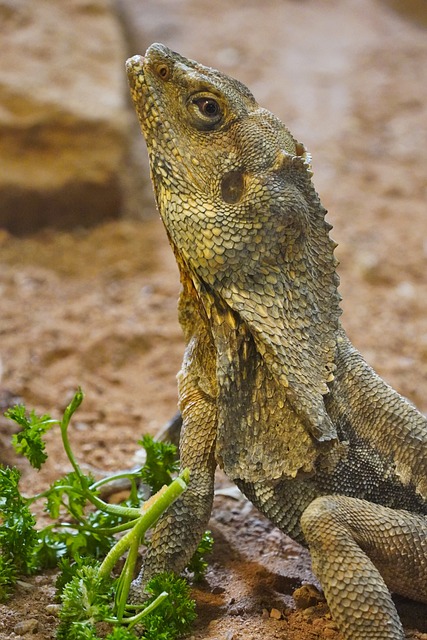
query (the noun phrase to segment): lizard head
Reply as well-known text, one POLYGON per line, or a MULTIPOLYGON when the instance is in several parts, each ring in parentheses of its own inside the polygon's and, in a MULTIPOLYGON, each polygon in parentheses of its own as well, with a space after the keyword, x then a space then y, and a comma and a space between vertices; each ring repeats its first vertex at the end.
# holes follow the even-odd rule
MULTIPOLYGON (((276 177, 289 159, 299 158, 304 173, 310 178, 309 157, 303 145, 297 142, 282 123, 272 114, 258 105, 248 88, 240 82, 220 72, 183 57, 160 44, 153 44, 143 56, 134 56, 126 62, 131 93, 148 148, 152 178, 159 210, 171 239, 181 256, 194 267, 207 268, 210 273, 229 267, 230 263, 223 257, 225 247, 221 245, 228 228, 251 240, 256 236, 259 243, 261 222, 257 221, 256 205, 265 195, 266 201, 278 187, 276 177)), ((230 249, 228 260, 238 261, 235 246, 230 249)), ((291 216, 289 207, 288 219, 283 221, 288 227, 291 216)), ((275 218, 276 229, 280 234, 281 226, 275 218)), ((301 198, 295 192, 296 206, 301 198)), ((271 237, 268 241, 271 253, 271 237)))
POLYGON ((241 318, 251 333, 267 365, 281 380, 318 438, 332 438, 324 419, 322 394, 327 393, 332 374, 340 310, 333 252, 335 245, 329 236, 330 225, 325 221, 325 212, 313 187, 307 152, 278 118, 258 105, 250 91, 241 83, 220 72, 183 57, 160 44, 153 44, 143 56, 134 56, 126 62, 131 93, 149 152, 152 180, 159 210, 182 272, 193 280, 209 316, 209 291, 241 318))

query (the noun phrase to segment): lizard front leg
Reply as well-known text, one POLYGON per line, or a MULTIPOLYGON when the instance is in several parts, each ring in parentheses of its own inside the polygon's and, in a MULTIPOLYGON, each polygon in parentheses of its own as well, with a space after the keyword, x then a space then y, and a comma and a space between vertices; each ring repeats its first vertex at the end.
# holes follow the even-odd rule
POLYGON ((216 405, 213 399, 198 387, 197 382, 192 376, 184 373, 180 377, 180 403, 183 419, 183 423, 180 444, 180 458, 181 470, 188 468, 190 472, 190 481, 187 489, 159 520, 154 529, 150 546, 141 572, 134 586, 140 592, 148 580, 155 574, 165 571, 173 571, 177 573, 183 570, 191 558, 206 528, 210 517, 214 492, 214 475, 216 464, 214 455, 215 449, 216 419, 216 405))
POLYGON ((301 519, 302 529, 312 557, 313 569, 321 583, 332 614, 346 640, 403 640, 404 634, 397 612, 390 596, 390 591, 427 603, 427 521, 425 517, 402 510, 395 510, 355 498, 340 496, 323 496, 313 501, 304 512, 301 519))

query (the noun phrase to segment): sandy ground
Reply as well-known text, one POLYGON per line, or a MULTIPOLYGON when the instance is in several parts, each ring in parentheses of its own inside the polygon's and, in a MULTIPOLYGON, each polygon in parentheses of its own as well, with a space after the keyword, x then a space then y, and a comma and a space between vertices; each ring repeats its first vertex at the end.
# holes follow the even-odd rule
MULTIPOLYGON (((395 12, 391 2, 286 1, 215 3, 223 21, 213 27, 210 3, 185 1, 178 11, 169 0, 146 1, 143 14, 136 14, 137 2, 125 2, 127 18, 134 16, 134 36, 142 33, 137 51, 141 53, 151 41, 160 40, 185 54, 234 74, 249 85, 261 103, 277 113, 314 154, 315 182, 334 226, 333 236, 339 246, 343 323, 356 347, 385 379, 427 413, 427 179, 427 37, 423 26, 427 13, 427 2, 407 3, 407 8, 425 8, 416 16, 395 12)), ((79 458, 99 470, 113 470, 132 465, 140 434, 156 432, 176 409, 175 373, 180 366, 183 343, 175 312, 179 287, 177 269, 160 222, 154 217, 144 222, 130 220, 106 224, 92 230, 62 233, 46 230, 33 237, 17 239, 0 232, 0 351, 1 367, 0 400, 6 405, 12 396, 22 398, 28 406, 57 415, 80 384, 87 395, 71 434, 79 458)), ((217 496, 211 526, 216 541, 206 580, 195 592, 199 615, 193 637, 197 640, 309 639, 339 637, 323 602, 297 611, 291 594, 303 583, 314 583, 307 553, 263 519, 247 502, 217 496)), ((19 588, 9 603, 0 607, 0 640, 20 637, 19 621, 34 619, 34 640, 53 638, 56 620, 46 607, 53 599, 52 576, 46 574, 30 580, 31 589, 19 588)), ((69 469, 53 432, 49 437, 49 461, 37 475, 20 461, 25 489, 38 490, 69 469)), ((427 608, 399 601, 408 637, 427 638, 427 608)), ((17 462, 9 445, 10 425, 1 421, 2 462, 17 462)), ((218 486, 227 486, 224 477, 218 474, 218 486)))

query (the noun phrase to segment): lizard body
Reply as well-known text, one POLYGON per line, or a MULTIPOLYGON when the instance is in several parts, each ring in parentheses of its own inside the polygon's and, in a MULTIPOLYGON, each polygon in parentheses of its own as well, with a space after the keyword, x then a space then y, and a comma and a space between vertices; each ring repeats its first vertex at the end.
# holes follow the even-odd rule
POLYGON ((144 581, 159 570, 181 571, 193 553, 208 522, 212 505, 214 472, 218 463, 260 511, 285 532, 309 547, 314 566, 333 615, 345 640, 403 640, 403 630, 390 595, 390 590, 427 603, 427 419, 372 371, 349 341, 341 325, 334 244, 324 210, 312 184, 308 153, 275 116, 259 106, 247 88, 237 81, 156 44, 148 49, 145 57, 133 56, 127 64, 131 92, 148 148, 152 179, 158 207, 178 264, 182 285, 178 314, 187 344, 178 383, 183 424, 180 443, 181 464, 192 472, 189 488, 158 522, 144 568, 144 581))

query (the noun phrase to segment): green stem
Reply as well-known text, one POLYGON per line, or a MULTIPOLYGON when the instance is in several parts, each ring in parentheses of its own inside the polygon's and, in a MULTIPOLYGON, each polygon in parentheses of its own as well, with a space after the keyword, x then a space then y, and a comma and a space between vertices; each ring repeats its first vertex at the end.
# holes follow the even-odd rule
POLYGON ((101 577, 108 577, 119 558, 130 548, 134 540, 140 541, 146 532, 157 520, 160 516, 178 497, 187 488, 189 473, 187 470, 179 476, 167 487, 151 498, 146 510, 142 512, 139 519, 133 528, 120 539, 109 552, 100 566, 99 573, 101 577))
POLYGON ((125 507, 118 505, 111 505, 94 496, 87 485, 87 481, 86 477, 81 470, 75 458, 71 448, 68 436, 68 427, 72 416, 83 401, 84 395, 80 388, 79 388, 70 404, 66 408, 62 419, 60 425, 63 446, 67 456, 74 470, 80 481, 83 494, 93 505, 102 510, 112 514, 122 515, 126 517, 134 518, 140 516, 140 510, 135 508, 125 507))
POLYGON ((143 619, 143 617, 150 613, 159 606, 164 599, 168 597, 169 594, 166 592, 162 592, 155 600, 144 608, 144 610, 132 617, 128 618, 124 620, 128 625, 128 629, 131 629, 143 619))
MULTIPOLYGON (((54 489, 50 489, 33 497, 28 499, 29 504, 40 498, 48 497, 50 493, 61 492, 69 494, 74 493, 85 498, 102 511, 130 518, 138 518, 141 514, 140 508, 130 507, 126 507, 118 505, 106 503, 101 499, 91 493, 91 489, 84 486, 80 489, 73 486, 63 485, 57 485, 54 489)), ((69 507, 66 504, 62 503, 66 510, 71 511, 69 507)), ((79 477, 82 479, 83 475, 79 477)))
POLYGON ((95 534, 111 535, 125 531, 131 529, 138 522, 139 518, 134 519, 124 523, 123 524, 108 528, 98 527, 100 528, 90 528, 86 527, 86 530, 95 534))
POLYGON ((76 461, 69 442, 67 430, 72 416, 83 401, 84 395, 80 387, 79 387, 70 404, 66 408, 64 412, 63 417, 60 423, 61 435, 65 452, 74 470, 81 481, 84 488, 84 483, 85 477, 76 461))
POLYGON ((116 614, 119 621, 121 621, 124 614, 131 583, 134 573, 134 569, 137 561, 139 544, 139 540, 135 537, 131 543, 128 555, 126 559, 125 564, 119 579, 116 594, 116 614))
POLYGON ((110 504, 105 502, 99 498, 90 493, 89 489, 85 494, 85 495, 90 502, 99 509, 107 513, 121 515, 125 517, 134 518, 140 517, 141 513, 141 509, 132 507, 126 507, 114 504, 110 504))
POLYGON ((93 483, 90 487, 91 491, 95 490, 104 485, 118 480, 125 479, 129 479, 130 482, 135 478, 139 478, 141 467, 139 467, 137 471, 134 472, 130 471, 126 471, 102 478, 93 483))
MULTIPOLYGON (((30 504, 37 500, 43 498, 47 498, 50 494, 55 493, 65 493, 67 494, 74 493, 80 496, 85 497, 87 496, 87 491, 69 485, 55 485, 55 488, 50 487, 50 488, 32 497, 27 499, 30 504)), ((63 502, 60 503, 68 510, 67 505, 63 502)))
MULTIPOLYGON (((153 602, 146 606, 142 605, 140 607, 144 607, 142 611, 136 615, 124 618, 122 621, 119 621, 117 617, 108 618, 107 616, 104 621, 116 625, 120 622, 124 624, 128 624, 129 629, 133 628, 143 617, 157 608, 165 598, 167 598, 169 594, 165 591, 160 594, 156 598, 153 602)), ((129 607, 127 605, 126 609, 129 607)))

